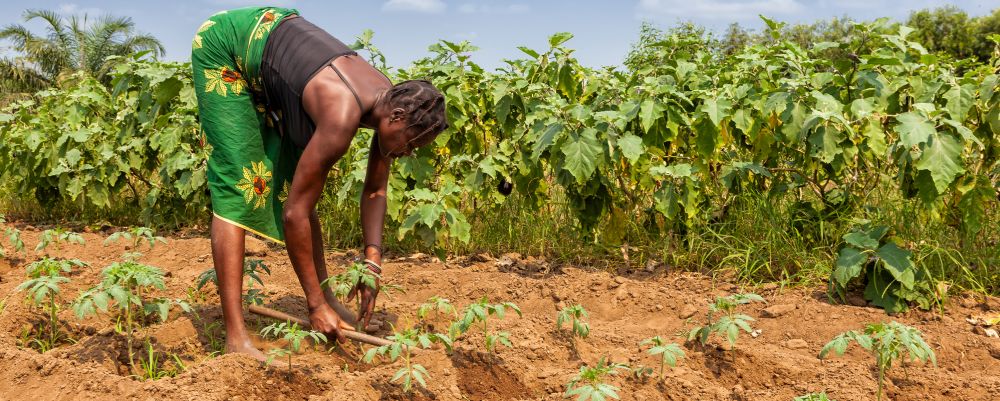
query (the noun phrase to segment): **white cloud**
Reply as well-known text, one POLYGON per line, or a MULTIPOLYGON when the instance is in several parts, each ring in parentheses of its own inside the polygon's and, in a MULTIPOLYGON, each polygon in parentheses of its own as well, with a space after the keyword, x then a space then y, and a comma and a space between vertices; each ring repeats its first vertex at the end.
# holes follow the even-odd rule
POLYGON ((390 0, 382 5, 382 10, 387 11, 411 11, 423 13, 441 13, 447 8, 446 4, 441 0, 390 0))
POLYGON ((518 3, 501 6, 497 6, 486 4, 464 3, 459 8, 459 12, 465 14, 518 14, 530 12, 531 8, 528 4, 518 3))
POLYGON ((640 0, 636 8, 637 16, 641 17, 654 16, 670 16, 683 19, 698 20, 710 19, 734 21, 741 21, 751 19, 756 19, 758 14, 769 16, 794 15, 804 11, 805 7, 797 0, 644 0, 640 0))

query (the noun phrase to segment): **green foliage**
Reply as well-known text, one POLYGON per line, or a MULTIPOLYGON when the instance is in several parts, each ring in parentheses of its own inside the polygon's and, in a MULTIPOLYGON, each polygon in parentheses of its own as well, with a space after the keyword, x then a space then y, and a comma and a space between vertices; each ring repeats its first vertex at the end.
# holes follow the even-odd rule
POLYGON ((912 252, 900 247, 886 237, 888 227, 867 224, 843 236, 845 244, 841 249, 833 272, 830 278, 830 292, 838 295, 843 299, 852 280, 863 276, 866 287, 864 291, 864 297, 876 305, 883 307, 889 314, 905 311, 908 307, 908 302, 917 302, 922 308, 927 309, 939 302, 936 291, 937 285, 933 278, 927 270, 918 268, 912 260, 912 252))
POLYGON ((597 365, 592 367, 588 365, 582 366, 576 376, 569 381, 566 385, 567 390, 564 394, 564 398, 569 398, 576 396, 576 401, 601 401, 609 399, 620 399, 618 394, 619 388, 604 382, 610 376, 617 375, 619 370, 628 369, 628 366, 624 364, 611 362, 602 357, 598 362, 597 365))
POLYGON ((819 393, 812 393, 801 396, 795 397, 793 401, 835 401, 830 399, 829 399, 825 392, 819 393))
POLYGON ((930 362, 936 366, 936 358, 934 352, 924 340, 921 333, 918 329, 896 322, 892 321, 888 323, 877 323, 867 325, 863 332, 854 330, 840 334, 823 347, 819 355, 819 359, 824 359, 831 351, 838 356, 843 355, 851 342, 855 342, 870 353, 876 359, 876 363, 879 373, 878 400, 882 399, 885 376, 892 367, 893 361, 903 361, 904 357, 912 361, 930 362))
POLYGON ((27 271, 28 279, 16 287, 14 291, 26 291, 26 299, 33 307, 43 309, 48 313, 48 328, 47 333, 33 332, 26 335, 31 337, 29 344, 40 352, 44 352, 55 347, 68 338, 66 334, 61 332, 58 327, 59 320, 57 315, 60 308, 61 299, 60 294, 60 284, 71 282, 69 278, 64 277, 59 274, 71 271, 71 267, 83 265, 82 262, 61 261, 45 258, 28 266, 27 271))
POLYGON ((288 360, 288 375, 291 375, 291 369, 292 355, 300 351, 302 342, 309 339, 316 343, 326 343, 327 339, 325 335, 317 331, 309 330, 305 330, 299 327, 297 323, 284 322, 280 323, 274 323, 263 328, 260 333, 265 338, 270 337, 282 339, 286 341, 286 348, 277 350, 272 349, 269 353, 268 365, 276 357, 287 356, 288 360))
POLYGON ((401 357, 405 364, 391 378, 390 382, 396 382, 402 380, 401 387, 405 393, 409 393, 415 382, 423 388, 427 388, 426 381, 429 376, 428 372, 422 365, 411 362, 412 350, 421 348, 428 349, 435 343, 442 343, 449 351, 452 346, 452 339, 444 334, 424 332, 416 328, 411 328, 396 332, 388 337, 390 344, 372 348, 365 353, 362 359, 365 363, 373 363, 376 357, 383 359, 388 358, 392 363, 401 357))
POLYGON ((664 365, 668 365, 676 368, 677 360, 685 357, 685 353, 677 343, 668 343, 659 336, 655 336, 641 342, 640 345, 651 345, 647 352, 651 355, 658 358, 660 363, 659 375, 662 379, 664 371, 664 365))
POLYGON ((156 380, 168 377, 173 377, 184 371, 186 367, 177 355, 172 353, 169 354, 172 359, 172 365, 168 366, 168 362, 161 359, 162 355, 152 347, 152 343, 147 340, 146 345, 146 357, 139 360, 139 368, 140 372, 137 376, 144 380, 156 380))
POLYGON ((347 297, 351 290, 360 285, 376 288, 380 276, 367 268, 365 264, 361 262, 356 262, 349 265, 344 272, 324 280, 320 285, 324 288, 330 288, 337 297, 343 300, 347 297))
POLYGON ((505 331, 493 332, 489 331, 489 318, 492 316, 499 320, 504 319, 507 309, 513 310, 519 317, 523 315, 516 304, 509 302, 502 302, 493 304, 489 303, 488 297, 485 296, 478 301, 467 306, 462 313, 460 318, 453 323, 449 331, 450 338, 454 339, 467 332, 474 324, 481 323, 482 331, 485 341, 485 347, 488 353, 492 354, 497 344, 501 344, 509 348, 513 346, 510 340, 509 333, 505 331))
POLYGON ((49 245, 54 243, 60 246, 60 250, 63 243, 74 243, 82 245, 86 242, 80 234, 58 227, 53 229, 49 229, 42 232, 39 242, 35 249, 37 253, 47 248, 49 245))
MULTIPOLYGON (((245 291, 242 296, 243 302, 250 305, 262 305, 266 299, 266 294, 263 289, 264 285, 261 276, 261 272, 270 275, 271 273, 270 269, 261 259, 248 259, 244 261, 243 276, 246 278, 245 291)), ((196 290, 200 292, 209 282, 218 287, 218 280, 217 273, 213 267, 199 274, 196 280, 196 290)))
MULTIPOLYGON (((5 227, 4 231, 4 235, 8 240, 14 252, 17 253, 23 251, 25 245, 22 240, 18 229, 13 227, 5 227)), ((6 248, 0 244, 0 257, 6 257, 6 248)), ((0 224, 6 224, 7 222, 4 215, 0 213, 0 224)))
POLYGON ((750 333, 754 329, 749 325, 754 319, 747 315, 736 313, 737 306, 755 302, 766 302, 758 294, 735 294, 724 297, 717 297, 715 301, 709 305, 709 310, 707 314, 705 325, 692 328, 688 335, 688 341, 699 340, 703 346, 712 334, 725 337, 731 347, 735 346, 740 330, 750 333), (722 315, 716 319, 717 313, 722 315))
POLYGON ((562 329, 563 323, 571 323, 572 334, 581 338, 584 339, 589 335, 590 329, 589 324, 583 319, 586 319, 588 315, 586 311, 582 305, 578 304, 562 308, 558 313, 556 323, 557 329, 562 329))
POLYGON ((452 315, 453 318, 457 318, 458 314, 457 310, 449 299, 435 295, 429 298, 428 301, 420 305, 417 311, 417 317, 422 320, 427 319, 431 312, 434 312, 436 316, 448 315, 452 315))
POLYGON ((23 22, 42 23, 46 30, 46 35, 37 35, 25 26, 18 24, 11 24, 0 30, 0 39, 12 43, 17 51, 16 56, 0 59, 0 93, 4 97, 17 93, 32 92, 59 84, 69 74, 75 71, 81 71, 107 82, 107 74, 116 61, 113 56, 125 56, 140 51, 151 52, 155 55, 163 55, 165 51, 161 43, 150 35, 136 32, 133 21, 129 17, 99 16, 63 16, 54 11, 28 9, 23 14, 23 22))
POLYGON ((136 332, 147 316, 157 315, 162 323, 167 320, 171 308, 175 305, 187 312, 191 311, 190 306, 186 301, 164 298, 148 299, 149 292, 165 289, 164 276, 162 271, 155 267, 131 261, 114 263, 102 270, 102 281, 97 285, 81 293, 73 303, 72 308, 79 319, 99 311, 107 313, 113 308, 117 309, 117 321, 116 330, 127 337, 129 366, 134 370, 139 370, 135 362, 133 346, 136 332))
POLYGON ((154 248, 157 242, 166 244, 166 240, 163 237, 155 235, 155 231, 153 229, 146 227, 133 227, 123 231, 119 231, 112 234, 104 241, 104 245, 107 245, 120 239, 133 242, 130 249, 137 250, 140 244, 144 241, 148 244, 150 251, 154 248))

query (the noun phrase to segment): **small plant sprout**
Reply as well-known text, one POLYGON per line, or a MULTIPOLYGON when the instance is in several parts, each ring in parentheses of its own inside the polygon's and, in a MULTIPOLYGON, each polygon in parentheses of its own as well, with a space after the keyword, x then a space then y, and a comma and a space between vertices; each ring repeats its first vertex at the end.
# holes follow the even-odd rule
POLYGON ((891 368, 894 360, 902 361, 905 355, 910 361, 930 362, 936 367, 936 356, 928 344, 923 339, 919 329, 893 321, 888 323, 877 323, 867 325, 863 332, 854 330, 840 334, 823 347, 819 355, 819 359, 824 359, 831 351, 839 356, 844 354, 849 345, 853 341, 866 350, 875 358, 879 373, 878 382, 878 400, 882 399, 885 376, 891 368))
POLYGON ((131 247, 132 250, 137 250, 140 244, 144 242, 148 243, 150 250, 154 248, 157 242, 166 243, 166 240, 162 237, 155 235, 155 231, 153 229, 146 227, 134 227, 123 231, 119 231, 112 234, 103 242, 105 246, 120 239, 132 242, 131 247))
POLYGON ((393 343, 369 349, 362 358, 365 363, 373 363, 376 357, 384 360, 387 356, 392 363, 402 357, 404 364, 394 375, 390 381, 394 383, 402 380, 401 386, 405 394, 412 390, 414 382, 426 389, 426 379, 430 377, 427 371, 421 364, 412 363, 412 350, 418 348, 431 348, 434 343, 440 343, 450 350, 452 346, 452 341, 447 335, 423 332, 417 328, 410 328, 396 332, 387 338, 393 343))
POLYGON ((471 304, 465 308, 461 318, 455 322, 450 330, 451 337, 454 338, 466 332, 476 323, 482 323, 482 331, 485 338, 485 344, 487 352, 492 354, 497 344, 502 344, 509 348, 512 347, 508 332, 504 331, 494 332, 489 331, 488 321, 490 316, 494 316, 501 321, 504 318, 506 309, 510 309, 516 312, 519 317, 523 315, 516 304, 509 302, 490 304, 488 298, 484 296, 478 302, 471 304))
POLYGON ((618 371, 624 369, 628 369, 628 366, 624 364, 611 362, 605 358, 601 358, 595 367, 585 366, 581 367, 579 372, 566 385, 567 390, 564 395, 564 398, 570 398, 576 396, 576 401, 603 401, 607 399, 620 399, 618 394, 619 388, 605 382, 608 377, 617 375, 618 371))
POLYGON ((139 361, 139 365, 140 373, 138 377, 145 380, 155 380, 167 377, 174 377, 179 373, 186 369, 186 367, 177 355, 172 353, 169 354, 173 361, 173 366, 168 368, 167 363, 169 362, 161 360, 161 354, 154 349, 151 342, 147 340, 146 345, 146 357, 139 361))
MULTIPOLYGON (((4 235, 8 240, 14 253, 22 252, 24 248, 24 244, 21 238, 20 232, 17 228, 9 227, 4 229, 4 235)), ((0 257, 7 257, 6 252, 4 247, 0 245, 0 257)), ((0 213, 0 224, 6 224, 5 217, 0 213)))
POLYGON ((417 312, 417 317, 422 320, 426 319, 433 312, 438 317, 445 315, 452 315, 453 319, 458 317, 457 310, 449 299, 443 298, 436 295, 428 299, 429 300, 419 306, 417 312))
POLYGON ((281 323, 275 323, 265 327, 261 331, 261 335, 266 338, 268 337, 279 338, 286 341, 286 348, 277 350, 272 349, 269 353, 268 365, 276 357, 288 357, 288 369, 287 374, 291 376, 291 363, 293 354, 300 351, 302 343, 305 339, 310 339, 315 343, 326 343, 327 339, 325 335, 317 331, 301 329, 296 323, 283 322, 281 323))
POLYGON ((381 276, 367 268, 365 264, 360 262, 355 262, 348 266, 346 270, 338 275, 332 276, 321 282, 321 287, 330 289, 338 299, 345 300, 354 289, 362 285, 372 288, 380 287, 380 293, 388 296, 393 292, 404 292, 402 287, 385 283, 380 283, 381 276))
POLYGON ((582 305, 578 304, 565 307, 558 313, 556 324, 558 329, 562 329, 563 323, 570 323, 572 329, 571 334, 581 338, 582 339, 586 339, 589 334, 590 330, 589 324, 583 320, 587 318, 588 314, 582 305))
POLYGON ((824 391, 820 393, 812 393, 801 396, 796 397, 793 401, 834 401, 830 399, 824 391))
POLYGON ((660 364, 659 373, 659 377, 662 378, 664 373, 664 365, 668 365, 671 367, 676 367, 678 359, 684 358, 685 354, 678 344, 674 343, 666 343, 660 336, 655 336, 641 342, 640 345, 651 345, 647 352, 658 359, 660 364))
POLYGON ((59 274, 63 272, 69 272, 73 266, 82 265, 82 262, 75 261, 57 260, 45 258, 28 266, 27 271, 28 279, 19 285, 15 290, 20 291, 27 291, 26 300, 36 308, 44 308, 48 313, 48 330, 47 337, 37 332, 30 344, 41 352, 45 352, 55 347, 64 340, 63 336, 58 327, 58 319, 57 314, 60 308, 60 284, 69 282, 69 279, 59 274))
POLYGON ((43 231, 39 242, 35 249, 36 252, 40 252, 47 248, 51 244, 56 243, 61 249, 62 244, 69 243, 84 244, 85 242, 83 238, 80 234, 60 228, 56 228, 43 231))
POLYGON ((150 291, 165 289, 163 273, 157 268, 132 261, 114 263, 102 271, 103 280, 97 285, 82 293, 74 302, 72 308, 79 319, 98 311, 107 312, 112 304, 118 311, 116 330, 126 336, 130 365, 135 370, 133 345, 136 331, 140 326, 144 317, 157 313, 161 321, 166 321, 171 306, 176 304, 186 311, 190 311, 190 306, 184 301, 161 298, 149 300, 146 297, 150 291))
MULTIPOLYGON (((271 274, 270 268, 265 264, 263 260, 255 259, 249 259, 244 262, 243 276, 246 278, 246 292, 242 295, 243 303, 253 305, 262 305, 266 299, 266 295, 263 289, 264 285, 260 273, 271 274), (255 283, 259 288, 256 288, 255 283)), ((213 267, 201 273, 196 279, 197 283, 196 288, 199 292, 210 282, 218 287, 218 282, 217 273, 213 267)))
POLYGON ((740 329, 748 333, 753 330, 749 323, 755 320, 748 315, 736 313, 736 307, 753 302, 766 302, 760 295, 749 293, 751 294, 736 294, 724 297, 717 297, 714 303, 710 304, 705 325, 692 328, 688 335, 688 341, 698 339, 702 345, 706 344, 710 335, 714 333, 720 336, 725 336, 730 346, 734 347, 737 341, 740 329), (715 320, 716 315, 721 313, 722 316, 715 320))

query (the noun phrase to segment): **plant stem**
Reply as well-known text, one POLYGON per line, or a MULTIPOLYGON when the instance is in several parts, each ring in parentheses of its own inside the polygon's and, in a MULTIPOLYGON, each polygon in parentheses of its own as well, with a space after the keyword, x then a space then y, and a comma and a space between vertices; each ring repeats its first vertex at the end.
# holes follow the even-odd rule
POLYGON ((54 348, 55 344, 56 334, 56 322, 57 318, 56 313, 56 305, 55 301, 54 294, 50 292, 50 340, 49 349, 54 348))

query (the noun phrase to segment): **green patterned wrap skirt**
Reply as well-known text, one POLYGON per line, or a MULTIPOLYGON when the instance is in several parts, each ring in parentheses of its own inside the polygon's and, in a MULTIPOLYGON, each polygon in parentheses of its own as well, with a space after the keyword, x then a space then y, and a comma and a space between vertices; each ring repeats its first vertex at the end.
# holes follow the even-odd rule
POLYGON ((192 68, 202 130, 212 148, 208 163, 207 175, 213 213, 217 218, 279 243, 284 241, 282 217, 283 207, 301 150, 279 132, 267 119, 263 102, 263 87, 259 69, 264 48, 270 33, 285 16, 299 13, 295 9, 264 7, 249 7, 219 12, 211 17, 199 27, 192 44, 192 68))

